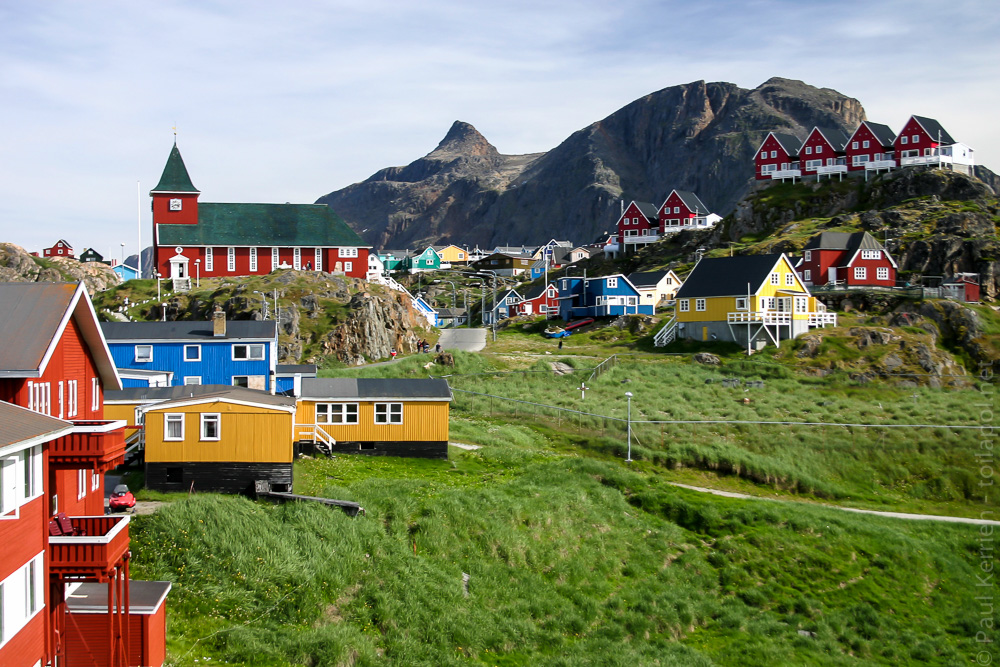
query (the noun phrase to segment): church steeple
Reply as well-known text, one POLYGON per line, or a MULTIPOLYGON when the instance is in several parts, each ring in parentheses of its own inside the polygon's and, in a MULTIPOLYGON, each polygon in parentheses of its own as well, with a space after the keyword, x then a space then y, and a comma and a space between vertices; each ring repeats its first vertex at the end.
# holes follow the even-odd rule
POLYGON ((159 193, 199 193, 192 182, 175 141, 158 184, 154 187, 150 194, 159 193))

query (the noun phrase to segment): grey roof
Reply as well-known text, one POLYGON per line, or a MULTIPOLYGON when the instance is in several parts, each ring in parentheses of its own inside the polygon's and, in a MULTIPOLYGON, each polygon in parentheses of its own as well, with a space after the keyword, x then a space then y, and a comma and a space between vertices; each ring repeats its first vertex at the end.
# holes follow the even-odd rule
POLYGON ((232 387, 228 385, 183 385, 179 386, 159 387, 131 387, 120 390, 104 391, 104 397, 105 403, 121 401, 132 402, 155 402, 205 396, 215 394, 228 389, 236 389, 247 392, 252 392, 253 395, 270 396, 268 392, 239 387, 232 387))
POLYGON ((377 255, 391 255, 395 257, 400 257, 400 258, 408 256, 410 251, 409 250, 395 249, 386 249, 378 252, 377 255))
POLYGON ((804 141, 793 135, 784 133, 772 132, 771 133, 790 157, 798 156, 801 145, 804 141))
POLYGON ((896 136, 895 134, 889 126, 883 124, 866 121, 861 124, 867 126, 868 128, 880 143, 881 147, 892 147, 896 136))
POLYGON ((841 232, 823 232, 811 238, 808 243, 804 246, 803 250, 843 250, 856 251, 860 249, 871 250, 884 250, 883 246, 867 232, 862 231, 853 233, 841 232))
POLYGON ((548 286, 548 285, 543 284, 533 286, 525 292, 523 296, 523 300, 527 301, 535 299, 543 295, 548 286))
POLYGON ((301 397, 310 398, 356 400, 393 398, 406 399, 442 400, 451 401, 451 392, 446 379, 418 379, 330 378, 303 379, 301 397))
POLYGON ((693 213, 700 214, 709 214, 710 212, 708 208, 695 193, 688 191, 674 190, 678 196, 689 210, 693 213))
POLYGON ((768 254, 764 255, 748 255, 731 257, 703 258, 694 268, 674 298, 712 297, 721 296, 738 296, 747 294, 749 285, 751 294, 755 293, 768 277, 771 270, 782 256, 781 254, 768 254))
POLYGON ((206 392, 196 396, 181 396, 158 403, 156 407, 164 407, 193 400, 228 399, 235 401, 250 403, 271 407, 293 407, 297 404, 295 398, 281 395, 273 395, 267 392, 237 386, 219 385, 202 385, 212 387, 215 391, 206 392))
POLYGON ((642 214, 649 220, 654 221, 658 221, 658 207, 648 202, 633 201, 633 202, 642 214))
POLYGON ((121 341, 189 340, 206 342, 224 340, 273 340, 276 336, 276 322, 272 320, 257 321, 253 320, 227 320, 225 336, 213 336, 213 323, 209 321, 127 322, 105 322, 100 325, 108 342, 121 341))
POLYGON ((0 401, 0 422, 3 426, 0 430, 0 448, 26 441, 47 436, 56 436, 63 431, 73 428, 71 423, 31 411, 16 405, 0 401))
POLYGON ((912 118, 917 121, 933 140, 937 141, 939 137, 942 144, 954 144, 956 142, 937 120, 929 118, 914 115, 912 118))
MULTIPOLYGON (((171 582, 161 581, 129 580, 129 614, 150 615, 156 613, 165 599, 172 586, 171 582)), ((71 596, 67 596, 66 603, 69 613, 108 614, 108 586, 100 583, 79 583, 71 596)))
POLYGON ((815 127, 832 146, 836 151, 843 151, 847 144, 849 138, 846 133, 839 129, 826 127, 815 127))
POLYGON ((276 375, 280 376, 285 375, 290 375, 299 374, 316 376, 317 370, 317 365, 313 364, 276 364, 276 375))
POLYGON ((628 280, 636 287, 652 287, 659 283, 670 272, 667 270, 659 270, 661 271, 643 272, 638 272, 632 273, 627 276, 628 280))
POLYGON ((467 314, 467 308, 440 308, 435 311, 441 319, 452 319, 464 316, 467 314))

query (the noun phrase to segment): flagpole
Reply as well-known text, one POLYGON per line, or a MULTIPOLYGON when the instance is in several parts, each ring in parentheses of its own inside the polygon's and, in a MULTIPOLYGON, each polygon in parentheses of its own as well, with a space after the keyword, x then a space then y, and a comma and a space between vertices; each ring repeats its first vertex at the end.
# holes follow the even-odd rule
POLYGON ((138 235, 137 276, 140 280, 143 277, 142 272, 142 256, 141 229, 142 225, 141 218, 141 182, 137 180, 137 213, 138 235))

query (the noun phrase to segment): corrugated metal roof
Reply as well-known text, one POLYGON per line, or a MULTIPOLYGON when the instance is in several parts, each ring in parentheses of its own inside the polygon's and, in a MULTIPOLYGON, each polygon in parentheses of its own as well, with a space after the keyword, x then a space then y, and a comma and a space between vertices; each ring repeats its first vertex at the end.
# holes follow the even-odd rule
POLYGON ((47 352, 60 331, 60 327, 66 316, 78 286, 71 283, 0 283, 0 342, 0 370, 6 374, 26 373, 41 370, 47 352))
POLYGON ((101 327, 107 340, 113 342, 139 340, 198 340, 206 342, 212 340, 274 340, 276 333, 276 322, 272 320, 226 320, 226 336, 213 336, 213 323, 209 321, 141 322, 102 322, 101 327))
POLYGON ((198 224, 157 224, 158 244, 162 246, 295 246, 313 247, 348 246, 367 247, 366 243, 328 206, 320 204, 209 203, 198 203, 198 224))
POLYGON ((320 378, 302 380, 302 398, 311 398, 355 400, 389 398, 398 398, 451 400, 451 392, 446 379, 422 379, 320 378))
POLYGON ((68 422, 28 410, 19 406, 0 401, 0 448, 42 437, 57 434, 67 429, 71 429, 73 425, 68 422))

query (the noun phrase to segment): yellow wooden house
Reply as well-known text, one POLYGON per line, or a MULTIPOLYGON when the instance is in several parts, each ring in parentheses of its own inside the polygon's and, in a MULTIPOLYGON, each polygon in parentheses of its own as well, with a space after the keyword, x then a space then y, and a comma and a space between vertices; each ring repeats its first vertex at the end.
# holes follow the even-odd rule
POLYGON ((455 265, 465 265, 469 263, 469 252, 465 249, 455 245, 447 245, 443 246, 437 245, 432 247, 435 252, 440 256, 442 265, 446 264, 455 265))
POLYGON ((373 379, 317 378, 302 380, 302 393, 298 400, 296 420, 296 440, 301 443, 314 443, 322 450, 378 455, 447 458, 449 431, 449 409, 452 396, 446 379, 373 379))
POLYGON ((658 335, 657 344, 669 337, 705 341, 730 341, 745 346, 750 352, 770 343, 780 347, 781 340, 794 338, 815 327, 836 325, 836 314, 826 312, 825 305, 815 299, 801 280, 787 256, 783 254, 776 254, 705 258, 698 262, 676 295, 675 316, 658 335))
POLYGON ((240 387, 214 386, 212 391, 147 404, 140 409, 145 433, 145 480, 147 488, 165 491, 210 491, 239 493, 252 492, 255 480, 268 480, 272 488, 290 490, 292 482, 293 442, 295 399, 240 387))

